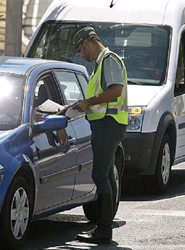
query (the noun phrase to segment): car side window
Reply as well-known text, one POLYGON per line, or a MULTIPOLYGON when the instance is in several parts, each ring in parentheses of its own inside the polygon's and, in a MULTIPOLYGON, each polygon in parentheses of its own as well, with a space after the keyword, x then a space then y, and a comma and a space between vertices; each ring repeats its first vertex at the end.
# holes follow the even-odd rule
POLYGON ((78 81, 77 77, 76 77, 75 73, 71 72, 63 71, 55 71, 56 76, 59 82, 62 93, 63 93, 67 104, 72 104, 76 102, 81 99, 84 99, 83 93, 78 81))
POLYGON ((179 54, 177 70, 176 76, 175 87, 175 96, 180 95, 184 93, 185 93, 185 76, 184 78, 185 70, 185 39, 185 33, 183 33, 182 38, 180 44, 179 54))
POLYGON ((86 97, 86 90, 88 81, 87 80, 83 75, 79 74, 77 74, 77 77, 80 83, 82 89, 85 97, 86 97))
POLYGON ((36 84, 35 89, 34 98, 34 102, 33 106, 35 110, 36 116, 35 120, 38 121, 37 116, 42 115, 53 114, 59 111, 59 107, 61 106, 59 95, 59 93, 56 84, 53 79, 51 75, 48 74, 41 77, 36 84), (44 107, 42 108, 41 109, 41 104, 44 107))

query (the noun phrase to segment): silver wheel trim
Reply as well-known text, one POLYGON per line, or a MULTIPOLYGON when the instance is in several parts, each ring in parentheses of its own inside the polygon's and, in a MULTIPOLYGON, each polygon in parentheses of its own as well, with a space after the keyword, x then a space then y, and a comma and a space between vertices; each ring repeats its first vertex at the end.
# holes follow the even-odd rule
POLYGON ((10 220, 12 233, 15 238, 16 239, 18 240, 22 238, 27 228, 29 217, 29 202, 27 194, 25 190, 21 187, 15 192, 15 193, 12 200, 11 209, 11 216, 10 220))
POLYGON ((163 184, 166 185, 168 183, 170 174, 171 162, 170 148, 168 143, 167 143, 164 145, 162 157, 161 170, 163 184))

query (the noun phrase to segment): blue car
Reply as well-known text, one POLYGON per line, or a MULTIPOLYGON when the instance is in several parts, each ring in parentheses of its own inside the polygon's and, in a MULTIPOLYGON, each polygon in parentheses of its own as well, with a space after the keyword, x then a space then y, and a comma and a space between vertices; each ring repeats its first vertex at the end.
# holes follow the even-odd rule
MULTIPOLYGON (((91 133, 89 124, 85 117, 85 114, 80 113, 73 117, 67 117, 64 111, 61 116, 55 113, 60 110, 75 103, 79 100, 85 98, 85 90, 88 79, 88 74, 85 67, 65 62, 60 62, 48 60, 20 58, 1 57, 0 60, 0 247, 7 249, 20 249, 24 242, 27 236, 30 222, 37 219, 82 205, 86 216, 91 221, 96 221, 97 217, 96 202, 96 188, 91 177, 92 167, 93 161, 91 143, 91 133), (61 144, 57 136, 57 132, 65 128, 69 139, 67 144, 61 144), (43 119, 37 120, 41 115, 43 119)), ((115 172, 117 179, 118 192, 116 208, 118 207, 121 190, 121 178, 124 166, 124 160, 123 149, 120 143, 115 154, 115 172)))

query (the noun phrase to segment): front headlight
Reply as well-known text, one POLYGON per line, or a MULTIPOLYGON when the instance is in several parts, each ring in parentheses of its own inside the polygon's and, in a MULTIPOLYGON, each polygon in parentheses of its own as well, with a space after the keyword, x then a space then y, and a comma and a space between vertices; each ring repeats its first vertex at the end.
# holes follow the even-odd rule
POLYGON ((130 132, 140 132, 142 127, 143 120, 144 114, 144 108, 142 107, 129 107, 129 111, 128 124, 127 131, 130 132))

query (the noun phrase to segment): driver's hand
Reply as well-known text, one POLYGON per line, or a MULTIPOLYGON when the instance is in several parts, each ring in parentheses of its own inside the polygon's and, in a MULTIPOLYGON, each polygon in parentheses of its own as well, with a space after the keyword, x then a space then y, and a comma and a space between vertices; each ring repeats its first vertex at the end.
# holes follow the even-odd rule
POLYGON ((36 113, 36 122, 40 122, 44 120, 45 119, 45 115, 44 115, 40 113, 36 113))
POLYGON ((57 133, 57 138, 60 144, 63 145, 67 143, 68 141, 68 137, 67 133, 65 129, 60 129, 62 130, 58 130, 57 133))

